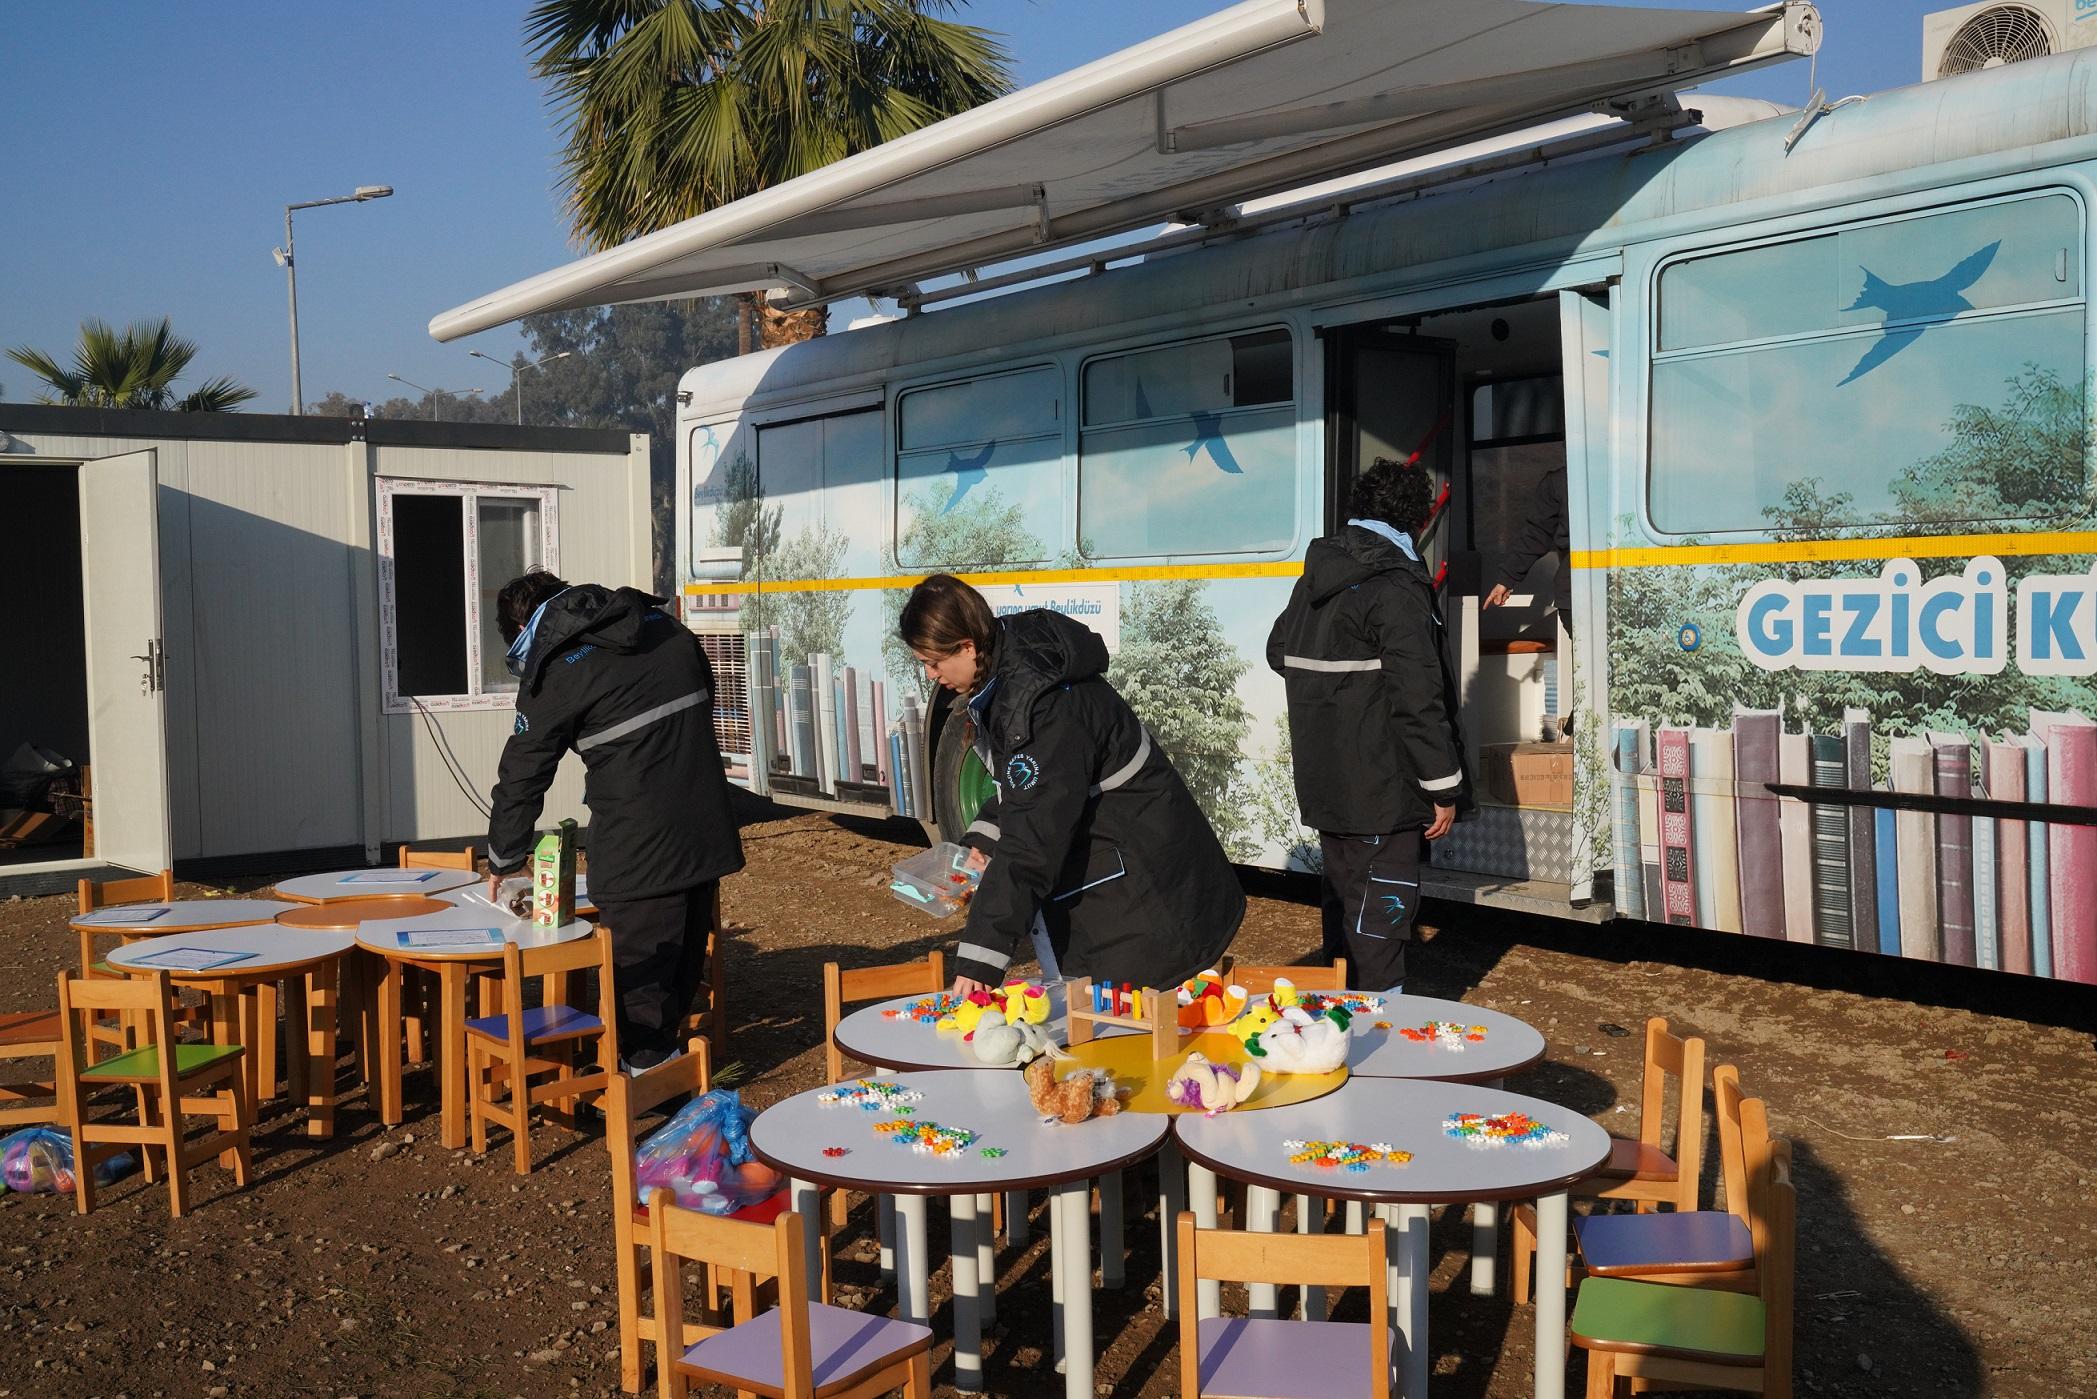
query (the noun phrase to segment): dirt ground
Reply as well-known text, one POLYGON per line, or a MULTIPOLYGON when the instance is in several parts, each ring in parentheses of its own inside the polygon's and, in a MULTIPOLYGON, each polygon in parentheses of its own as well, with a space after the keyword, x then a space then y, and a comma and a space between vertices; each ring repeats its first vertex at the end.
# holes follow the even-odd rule
MULTIPOLYGON (((1652 1013, 1706 1037, 1713 1062, 1733 1062, 1795 1146, 1800 1195, 1797 1383, 1810 1395, 2097 1395, 2097 1241, 2089 1216, 2097 1170, 2096 999, 2076 989, 1651 928, 1606 932, 1441 906, 1408 988, 1490 1006, 1536 1023, 1551 1042, 1548 1061, 1508 1083, 1628 1132, 1637 1112, 1637 1026, 1652 1013)), ((539 1169, 519 1180, 501 1141, 485 1160, 438 1146, 433 1083, 414 1074, 407 1123, 386 1132, 354 1093, 330 1142, 296 1134, 302 1117, 274 1107, 258 1135, 256 1184, 240 1192, 213 1166, 198 1171, 192 1215, 171 1222, 163 1188, 120 1181, 85 1220, 66 1197, 0 1195, 0 1396, 606 1396, 617 1392, 609 1178, 601 1140, 542 1125, 535 1138, 539 1169)), ((725 887, 734 1057, 750 1071, 744 1096, 759 1107, 820 1080, 820 964, 898 960, 950 942, 953 934, 887 897, 884 872, 912 843, 912 830, 767 810, 744 829, 751 868, 725 887)), ((1437 1396, 1486 1399, 1529 1393, 1531 1325, 1527 1310, 1467 1294, 1468 1227, 1454 1214, 1437 1218, 1431 1326, 1437 1396)), ((1156 1229, 1132 1219, 1127 1287, 1096 1294, 1100 1393, 1158 1397, 1177 1392, 1175 1338, 1156 1310, 1156 1229)), ((1039 1198, 1030 1248, 1001 1255, 1000 1328, 989 1341, 986 1380, 993 1395, 1061 1395, 1049 1361, 1048 1273, 1039 1198)), ((0 903, 0 1011, 49 1006, 55 972, 74 955, 65 898, 0 903)), ((1236 951, 1254 961, 1291 961, 1316 947, 1316 911, 1304 882, 1249 875, 1255 897, 1236 951)), ((847 1302, 884 1309, 892 1304, 855 1221, 836 1271, 847 1302)))

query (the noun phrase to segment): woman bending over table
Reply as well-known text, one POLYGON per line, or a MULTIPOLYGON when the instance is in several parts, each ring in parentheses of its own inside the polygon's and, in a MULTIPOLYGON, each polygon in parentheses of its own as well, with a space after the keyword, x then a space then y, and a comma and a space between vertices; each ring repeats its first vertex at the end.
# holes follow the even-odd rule
POLYGON ((1000 981, 1013 957, 1037 929, 1047 940, 1044 973, 1083 975, 1105 983, 1171 987, 1220 959, 1244 917, 1244 895, 1220 843, 1171 761, 1104 676, 1109 657, 1101 636, 1071 618, 1039 608, 997 619, 980 593, 951 575, 934 575, 914 588, 901 613, 898 633, 937 685, 967 696, 965 736, 996 782, 996 793, 960 838, 985 869, 957 949, 954 989, 963 993, 1000 981))

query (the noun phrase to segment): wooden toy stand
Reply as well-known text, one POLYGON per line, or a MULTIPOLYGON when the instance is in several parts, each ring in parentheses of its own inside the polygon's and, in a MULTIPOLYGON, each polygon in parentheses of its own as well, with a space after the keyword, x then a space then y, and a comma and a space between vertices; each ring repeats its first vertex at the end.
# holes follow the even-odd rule
POLYGON ((1092 980, 1081 976, 1067 982, 1068 1024, 1067 1043, 1074 1046, 1091 1041, 1097 1027, 1109 1026, 1148 1031, 1152 1042, 1152 1059, 1161 1061, 1177 1057, 1179 1050, 1177 992, 1141 988, 1139 992, 1146 1013, 1140 1017, 1091 1011, 1092 980))

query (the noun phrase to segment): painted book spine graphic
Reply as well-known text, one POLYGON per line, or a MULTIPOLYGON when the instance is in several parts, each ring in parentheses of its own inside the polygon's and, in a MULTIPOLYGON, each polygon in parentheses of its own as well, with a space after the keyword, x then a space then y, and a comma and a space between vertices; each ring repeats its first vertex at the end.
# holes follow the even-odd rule
MULTIPOLYGON (((1995 822, 1996 884, 1996 916, 2000 970, 2029 975, 2032 965, 2028 867, 2029 855, 2028 822, 2005 818, 1995 822)), ((2026 749, 2005 737, 1984 740, 1987 754, 1987 790, 1996 800, 2023 801, 2027 792, 2026 749)))
MULTIPOLYGON (((1812 943, 1816 935, 1813 908, 1813 885, 1812 808, 1802 799, 1786 796, 1779 806, 1779 823, 1782 848, 1785 936, 1791 942, 1812 943)), ((1811 785, 1810 740, 1806 734, 1783 733, 1778 738, 1780 782, 1796 789, 1811 785)))
POLYGON ((1781 940, 1785 936, 1780 799, 1767 788, 1780 780, 1779 730, 1781 717, 1774 711, 1737 711, 1733 727, 1733 759, 1738 790, 1738 846, 1737 855, 1742 931, 1754 936, 1781 940))
MULTIPOLYGON (((1810 810, 1814 858, 1813 895, 1815 940, 1822 946, 1854 948, 1849 860, 1849 835, 1847 810, 1837 804, 1815 803, 1810 810)), ((1847 786, 1846 752, 1841 738, 1828 735, 1812 735, 1809 740, 1811 786, 1838 789, 1847 786)))
POLYGON ((1690 732, 1693 823, 1696 833, 1697 860, 1696 883, 1698 907, 1704 925, 1729 933, 1742 930, 1740 872, 1737 850, 1737 822, 1732 739, 1730 732, 1697 728, 1690 732))
POLYGON ((837 721, 832 658, 828 653, 817 653, 809 657, 814 689, 817 768, 808 774, 815 778, 820 789, 834 795, 836 781, 839 774, 839 754, 837 748, 837 721))
MULTIPOLYGON (((1849 842, 1850 911, 1853 947, 1871 951, 1879 942, 1875 826, 1870 808, 1859 805, 1846 810, 1849 842)), ((1845 709, 1842 732, 1846 763, 1847 787, 1854 791, 1869 791, 1872 785, 1871 716, 1861 709, 1845 709)))
MULTIPOLYGON (((2044 976, 2054 976, 2052 946, 2051 823, 2034 821, 2027 824, 2027 839, 2029 848, 2028 883, 2033 974, 2044 976)), ((2016 739, 2026 751, 2027 799, 2036 805, 2049 802, 2048 756, 2043 741, 2032 733, 2016 739)))
MULTIPOLYGON (((1976 966, 1988 970, 2001 970, 1999 915, 1997 899, 1998 879, 1997 871, 1998 823, 1994 817, 1978 815, 1971 819, 1971 840, 1973 859, 1973 886, 1975 951, 1976 966)), ((1987 787, 1983 781, 1974 781, 1971 788, 1971 796, 1984 801, 1987 797, 1987 787)))
MULTIPOLYGON (((2097 826, 2056 822, 2049 829, 2051 887, 2053 892, 2052 957, 2056 977, 2088 984, 2097 983, 2097 826)), ((2054 804, 2089 808, 2097 805, 2097 725, 2078 711, 2034 716, 2033 730, 2044 733, 2048 756, 2048 781, 2054 804)))
MULTIPOLYGON (((1900 956, 1900 873, 1898 864, 1896 812, 1892 808, 1880 807, 1873 810, 1879 940, 1877 950, 1887 956, 1900 956)), ((1881 784, 1877 790, 1888 790, 1881 784)))
POLYGON ((856 783, 864 781, 862 745, 862 696, 860 676, 856 667, 846 666, 842 682, 843 695, 844 763, 843 773, 846 780, 856 783))
MULTIPOLYGON (((1900 941, 1902 955, 1923 960, 1942 961, 1942 932, 1939 917, 1935 818, 1929 812, 1901 810, 1895 813, 1899 865, 1900 941)), ((1935 785, 1933 755, 1926 739, 1901 735, 1890 743, 1890 772, 1893 790, 1913 794, 1933 794, 1935 785)))
POLYGON ((1663 728, 1657 736, 1657 761, 1660 780, 1660 822, 1661 826, 1663 909, 1667 923, 1690 925, 1698 924, 1692 833, 1694 820, 1690 795, 1691 757, 1688 729, 1663 728))
POLYGON ((1615 727, 1616 795, 1614 837, 1616 902, 1620 911, 1630 918, 1647 918, 1640 851, 1639 816, 1640 790, 1637 777, 1645 768, 1645 740, 1647 727, 1644 721, 1622 721, 1615 727))
POLYGON ((808 665, 796 665, 791 668, 788 696, 788 714, 792 743, 792 769, 797 775, 812 775, 815 771, 816 736, 813 691, 813 672, 808 665))
MULTIPOLYGON (((1976 965, 1975 934, 1974 870, 1971 815, 1947 812, 1935 816, 1938 851, 1937 876, 1943 961, 1969 967, 1976 965)), ((1963 799, 1971 796, 1971 756, 1969 744, 1960 736, 1933 732, 1927 736, 1931 746, 1935 791, 1938 796, 1963 799)))

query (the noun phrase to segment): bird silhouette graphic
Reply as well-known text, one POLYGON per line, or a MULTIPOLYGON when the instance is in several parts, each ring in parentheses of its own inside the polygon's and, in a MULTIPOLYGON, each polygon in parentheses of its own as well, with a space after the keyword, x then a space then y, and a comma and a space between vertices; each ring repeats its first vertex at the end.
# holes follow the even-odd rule
POLYGON ((939 513, 943 516, 954 510, 964 496, 987 477, 987 466, 996 448, 996 439, 991 439, 975 456, 965 459, 950 451, 945 470, 956 477, 953 492, 939 513))
POLYGON ((720 444, 712 425, 703 425, 700 429, 705 438, 695 449, 695 456, 703 455, 707 465, 707 475, 694 489, 694 505, 703 505, 716 498, 722 490, 721 479, 720 444))
MULTIPOLYGON (((1862 289, 1847 310, 1879 309, 1887 322, 1948 318, 1973 307, 1963 294, 1985 274, 2001 246, 1999 239, 1964 258, 1939 278, 1903 283, 1888 283, 1866 268, 1860 268, 1864 276, 1862 289)), ((1918 325, 1885 330, 1837 386, 1846 385, 1867 374, 1916 341, 1931 325, 1918 325)))
POLYGON ((1205 448, 1211 461, 1222 471, 1228 474, 1243 474, 1243 469, 1236 461, 1222 434, 1219 413, 1197 411, 1191 414, 1196 440, 1182 449, 1192 462, 1205 448))

